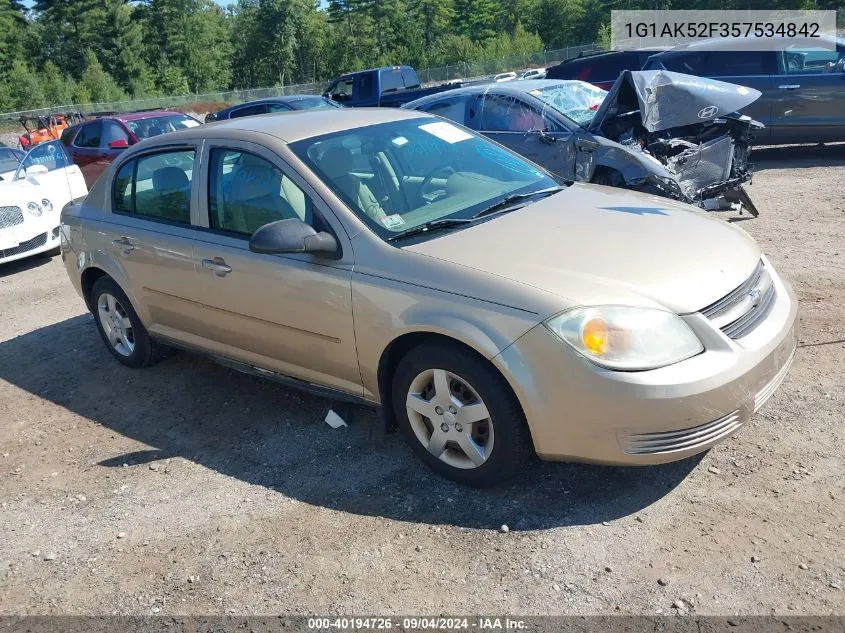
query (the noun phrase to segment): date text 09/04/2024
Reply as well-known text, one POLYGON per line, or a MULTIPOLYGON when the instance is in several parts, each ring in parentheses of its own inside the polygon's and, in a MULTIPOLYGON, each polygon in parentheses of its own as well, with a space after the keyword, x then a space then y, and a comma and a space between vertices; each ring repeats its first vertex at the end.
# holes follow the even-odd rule
POLYGON ((308 618, 308 628, 312 630, 336 630, 345 631, 368 630, 387 630, 395 628, 405 630, 522 630, 526 628, 525 622, 517 619, 494 617, 479 617, 475 618, 459 617, 404 617, 400 618, 382 617, 329 617, 321 618, 308 618))

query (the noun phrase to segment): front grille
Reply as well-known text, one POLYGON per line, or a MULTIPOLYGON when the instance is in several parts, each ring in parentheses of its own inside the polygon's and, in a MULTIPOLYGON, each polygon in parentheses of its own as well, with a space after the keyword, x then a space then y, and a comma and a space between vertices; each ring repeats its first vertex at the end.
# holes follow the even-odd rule
POLYGON ((724 438, 736 431, 742 424, 739 411, 736 410, 718 419, 695 427, 681 430, 628 435, 625 440, 624 452, 628 454, 651 455, 685 451, 708 445, 724 438))
POLYGON ((24 220, 22 211, 19 207, 13 206, 0 207, 0 229, 2 229, 17 225, 22 224, 24 220))
POLYGON ((754 404, 754 412, 758 411, 775 392, 784 380, 793 362, 795 354, 794 348, 788 360, 769 383, 755 395, 754 404))
POLYGON ((747 280, 737 288, 723 298, 701 310, 702 314, 731 339, 738 339, 748 334, 762 322, 770 312, 777 298, 777 293, 770 274, 761 261, 747 280))
POLYGON ((21 243, 18 246, 4 250, 0 250, 0 259, 10 257, 24 253, 44 245, 47 240, 47 233, 43 233, 33 238, 21 243))

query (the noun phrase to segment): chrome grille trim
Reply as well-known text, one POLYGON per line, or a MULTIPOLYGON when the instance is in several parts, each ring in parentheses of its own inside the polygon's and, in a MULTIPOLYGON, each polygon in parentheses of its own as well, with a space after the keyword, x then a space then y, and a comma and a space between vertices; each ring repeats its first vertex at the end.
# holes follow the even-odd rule
POLYGON ((777 294, 772 276, 761 261, 747 280, 723 298, 701 310, 701 314, 710 320, 713 326, 718 328, 731 339, 738 339, 748 334, 768 316, 777 298, 777 294))
POLYGON ((4 206, 0 208, 0 229, 8 228, 17 225, 22 224, 24 220, 21 208, 14 206, 4 206))
POLYGON ((691 428, 673 431, 638 434, 630 434, 625 439, 624 453, 644 455, 660 454, 690 450, 716 442, 731 434, 742 426, 739 409, 732 412, 713 421, 691 428))
POLYGON ((783 382, 794 360, 795 354, 795 349, 793 349, 787 361, 770 382, 765 386, 755 395, 754 404, 754 412, 757 412, 775 392, 783 382))
POLYGON ((726 296, 701 310, 702 314, 709 319, 714 319, 728 311, 743 299, 751 290, 759 280, 764 271, 764 267, 762 261, 760 261, 750 277, 738 287, 726 296))

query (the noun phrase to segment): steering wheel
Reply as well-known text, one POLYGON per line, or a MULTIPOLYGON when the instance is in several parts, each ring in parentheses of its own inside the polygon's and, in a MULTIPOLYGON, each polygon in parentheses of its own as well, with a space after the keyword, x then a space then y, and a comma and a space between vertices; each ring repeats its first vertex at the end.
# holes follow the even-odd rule
POLYGON ((434 178, 440 174, 448 171, 449 172, 447 176, 457 173, 453 167, 447 165, 438 168, 424 178, 418 190, 420 196, 427 205, 435 201, 439 198, 445 195, 446 191, 441 191, 442 195, 434 195, 426 196, 426 190, 431 184, 434 178))

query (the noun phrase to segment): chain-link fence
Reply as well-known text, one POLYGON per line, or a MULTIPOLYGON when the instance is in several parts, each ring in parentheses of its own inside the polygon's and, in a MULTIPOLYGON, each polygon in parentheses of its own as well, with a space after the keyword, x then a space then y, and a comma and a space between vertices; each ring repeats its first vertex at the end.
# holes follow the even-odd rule
MULTIPOLYGON (((0 119, 16 119, 21 116, 35 116, 76 111, 85 113, 108 112, 125 112, 165 108, 195 109, 201 111, 263 98, 295 94, 320 94, 327 85, 326 81, 311 83, 212 93, 159 97, 111 102, 65 105, 22 111, 2 113, 0 119)), ((547 67, 583 52, 599 48, 598 44, 584 44, 555 50, 505 56, 498 58, 464 62, 437 68, 418 69, 419 80, 425 85, 437 84, 456 79, 466 80, 487 77, 503 72, 522 70, 526 68, 547 67)))

